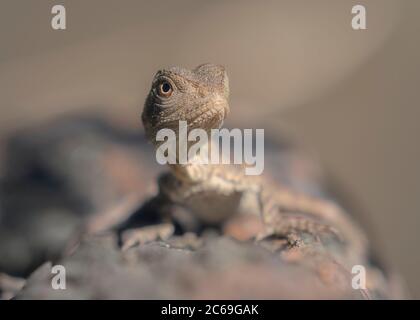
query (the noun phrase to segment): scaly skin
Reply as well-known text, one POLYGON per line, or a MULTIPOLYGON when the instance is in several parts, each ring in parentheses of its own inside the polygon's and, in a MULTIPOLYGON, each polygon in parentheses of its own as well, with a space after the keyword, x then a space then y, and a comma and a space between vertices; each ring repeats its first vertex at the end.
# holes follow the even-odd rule
MULTIPOLYGON (((364 234, 341 207, 334 202, 296 192, 260 176, 245 176, 244 168, 236 165, 201 164, 193 161, 186 164, 169 164, 170 170, 159 177, 159 194, 150 201, 154 212, 160 213, 164 221, 168 214, 187 231, 191 224, 185 216, 191 217, 205 226, 221 226, 223 231, 230 235, 228 225, 234 225, 236 229, 241 223, 247 227, 241 230, 251 231, 248 238, 253 238, 268 249, 279 252, 285 260, 294 263, 298 261, 301 266, 305 265, 317 273, 321 281, 332 284, 334 288, 349 288, 353 276, 351 272, 353 266, 360 265, 365 266, 368 291, 364 289, 359 290, 362 298, 379 297, 394 297, 394 292, 401 289, 401 284, 392 277, 388 280, 382 271, 371 263, 367 240, 364 234), (258 224, 258 228, 249 228, 246 221, 250 219, 258 224)), ((161 129, 172 129, 176 134, 179 143, 179 121, 187 121, 187 133, 196 128, 204 129, 210 138, 210 131, 221 127, 230 110, 228 102, 229 92, 228 77, 223 67, 211 64, 203 64, 192 70, 176 67, 158 71, 153 80, 151 89, 145 102, 142 119, 148 139, 158 148, 162 142, 156 141, 156 134, 161 129)), ((128 247, 139 242, 150 241, 151 238, 169 238, 173 230, 173 223, 168 223, 147 228, 146 233, 140 228, 127 239, 128 247)), ((211 152, 211 140, 207 146, 211 152)), ((395 297, 402 297, 396 292, 395 297)))
MULTIPOLYGON (((260 215, 264 228, 254 237, 258 240, 273 236, 286 239, 292 244, 302 244, 302 235, 309 235, 316 241, 321 242, 328 238, 334 238, 333 243, 341 246, 340 254, 344 253, 346 265, 363 262, 367 246, 365 236, 341 208, 334 203, 294 192, 277 184, 271 183, 260 177, 246 176, 241 168, 233 165, 219 165, 190 163, 185 165, 177 164, 169 166, 171 170, 159 178, 160 194, 172 203, 183 207, 207 224, 223 223, 230 218, 245 213, 260 215)), ((156 134, 160 129, 169 128, 178 133, 179 121, 187 121, 189 131, 195 128, 201 128, 210 133, 211 129, 220 128, 229 111, 228 97, 229 93, 228 78, 224 68, 218 65, 204 64, 192 70, 175 67, 158 71, 153 80, 152 87, 145 102, 142 119, 148 138, 157 148, 161 143, 156 141, 156 134)))

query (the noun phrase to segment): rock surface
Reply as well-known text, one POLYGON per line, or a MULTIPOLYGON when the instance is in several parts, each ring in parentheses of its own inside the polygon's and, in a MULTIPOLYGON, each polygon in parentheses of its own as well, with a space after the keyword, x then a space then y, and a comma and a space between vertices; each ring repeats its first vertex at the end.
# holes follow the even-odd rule
MULTIPOLYGON (((86 229, 90 232, 105 230, 128 217, 140 207, 146 198, 155 192, 158 172, 164 170, 154 162, 154 151, 146 141, 142 132, 128 129, 114 123, 110 119, 91 117, 70 117, 62 118, 42 126, 25 130, 17 133, 8 140, 3 165, 5 174, 0 179, 0 271, 18 276, 25 277, 44 262, 58 257, 69 239, 78 234, 80 229, 86 229)), ((320 193, 319 185, 316 180, 317 174, 317 167, 297 154, 289 146, 280 146, 266 142, 266 167, 277 167, 272 172, 285 183, 308 192, 320 193)))
MULTIPOLYGON (((370 297, 363 291, 352 289, 350 275, 316 249, 310 254, 292 250, 285 253, 283 240, 268 240, 258 244, 230 239, 227 235, 245 239, 233 224, 225 234, 222 230, 206 230, 198 235, 177 230, 176 235, 164 241, 138 244, 124 251, 120 246, 124 230, 159 223, 149 198, 155 193, 157 176, 160 168, 154 162, 154 153, 141 134, 120 127, 107 120, 94 118, 69 118, 60 120, 41 128, 31 129, 17 134, 9 140, 3 165, 5 173, 0 182, 0 271, 27 279, 25 286, 17 295, 17 299, 171 299, 179 298, 208 299, 298 298, 321 299, 357 299, 370 297), (66 268, 66 290, 54 290, 51 285, 53 276, 51 268, 58 263, 66 268)), ((286 143, 279 145, 266 140, 265 173, 300 191, 324 197, 319 168, 286 143)), ((1 298, 10 298, 20 290, 25 280, 3 276, 0 286, 1 298)))
POLYGON ((121 129, 101 118, 63 118, 39 128, 32 128, 16 134, 9 139, 6 149, 3 167, 5 172, 0 181, 0 203, 2 215, 0 223, 0 271, 20 276, 26 276, 42 263, 57 256, 71 237, 89 221, 90 228, 99 230, 132 213, 142 202, 146 194, 153 184, 146 181, 153 181, 158 169, 149 155, 153 150, 142 137, 142 133, 121 129), (101 216, 100 222, 92 218, 101 216))
POLYGON ((202 244, 193 236, 178 237, 166 242, 156 242, 121 251, 116 245, 116 239, 111 233, 100 237, 85 239, 74 254, 59 261, 66 269, 66 290, 54 290, 51 285, 52 278, 51 263, 47 263, 40 267, 28 280, 25 288, 18 294, 17 299, 266 299, 281 298, 320 299, 342 298, 359 299, 363 298, 359 291, 352 290, 350 286, 345 290, 329 286, 323 283, 312 273, 302 266, 285 263, 279 256, 253 243, 241 243, 224 237, 212 236, 205 239, 202 244))

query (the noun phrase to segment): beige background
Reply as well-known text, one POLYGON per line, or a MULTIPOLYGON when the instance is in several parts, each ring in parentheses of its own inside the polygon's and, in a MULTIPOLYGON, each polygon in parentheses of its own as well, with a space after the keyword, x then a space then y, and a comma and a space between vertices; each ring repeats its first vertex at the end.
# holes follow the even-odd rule
POLYGON ((419 146, 420 82, 420 4, 419 0, 299 1, 228 1, 202 1, 192 0, 170 1, 98 0, 46 1, 0 0, 0 138, 5 139, 10 132, 64 113, 93 111, 113 116, 138 128, 142 102, 148 89, 150 80, 157 68, 177 64, 189 67, 205 62, 223 63, 230 74, 232 115, 229 124, 265 128, 267 134, 277 138, 280 133, 296 138, 320 159, 339 187, 360 209, 361 220, 372 229, 375 241, 391 263, 404 275, 415 297, 420 298, 420 261, 418 228, 420 224, 420 150, 419 146), (67 12, 67 31, 53 31, 50 25, 52 4, 65 4, 67 12), (363 3, 367 9, 367 31, 351 30, 351 6, 363 3))

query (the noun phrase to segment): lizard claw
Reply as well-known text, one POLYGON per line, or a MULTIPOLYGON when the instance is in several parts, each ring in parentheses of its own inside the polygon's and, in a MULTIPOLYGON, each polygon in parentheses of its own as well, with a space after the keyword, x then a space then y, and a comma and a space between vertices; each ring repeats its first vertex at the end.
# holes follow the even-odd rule
POLYGON ((155 241, 160 240, 166 240, 173 235, 174 231, 174 226, 169 223, 163 223, 163 224, 148 226, 134 229, 130 229, 126 231, 122 234, 122 250, 125 251, 132 247, 137 245, 155 241))
POLYGON ((266 239, 275 235, 275 229, 271 227, 266 227, 265 230, 264 230, 256 235, 255 240, 256 241, 258 242, 266 239))

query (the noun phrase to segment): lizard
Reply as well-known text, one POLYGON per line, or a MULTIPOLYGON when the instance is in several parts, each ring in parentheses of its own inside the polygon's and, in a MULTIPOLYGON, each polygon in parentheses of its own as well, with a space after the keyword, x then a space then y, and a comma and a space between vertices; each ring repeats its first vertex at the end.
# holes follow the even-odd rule
MULTIPOLYGON (((169 240, 176 230, 175 223, 181 224, 184 235, 191 228, 190 219, 198 221, 203 226, 221 226, 225 235, 231 236, 225 227, 232 223, 240 226, 249 219, 259 226, 246 231, 251 231, 246 240, 252 240, 273 251, 279 252, 285 261, 308 267, 317 273, 320 280, 337 288, 348 287, 352 280, 352 268, 357 265, 366 267, 366 279, 369 289, 361 288, 360 293, 363 298, 380 297, 392 297, 393 291, 402 292, 402 286, 395 275, 385 273, 372 259, 369 243, 364 232, 342 207, 334 201, 309 195, 293 190, 277 181, 271 181, 267 176, 246 176, 242 167, 230 164, 205 164, 194 159, 184 164, 177 162, 168 165, 170 170, 160 175, 158 179, 158 192, 141 207, 148 207, 147 214, 152 214, 153 223, 134 230, 128 220, 128 229, 121 235, 122 249, 126 250, 140 243, 161 240, 169 240), (160 224, 155 221, 156 216, 160 216, 160 224)), ((153 78, 151 87, 145 101, 141 117, 147 139, 158 149, 163 142, 156 138, 160 129, 171 129, 175 132, 176 140, 180 139, 179 122, 186 121, 188 133, 195 129, 204 129, 208 134, 213 129, 221 128, 230 111, 229 100, 229 80, 224 66, 212 64, 203 64, 193 69, 174 67, 159 70, 153 78)), ((211 139, 206 147, 211 151, 211 139)), ((197 231, 195 223, 193 231, 197 231)))
MULTIPOLYGON (((243 171, 235 165, 213 164, 205 164, 195 161, 191 161, 186 164, 169 164, 169 171, 161 175, 158 180, 159 192, 158 199, 187 211, 205 224, 221 224, 242 215, 256 217, 261 225, 251 237, 258 241, 274 237, 286 239, 289 246, 301 246, 304 242, 304 235, 308 235, 318 242, 325 237, 334 238, 344 248, 340 251, 351 255, 348 261, 362 261, 366 255, 367 243, 365 235, 342 208, 334 202, 321 198, 314 197, 291 190, 264 177, 246 176, 243 171)), ((223 66, 212 64, 203 64, 191 70, 179 67, 175 67, 159 70, 154 76, 150 90, 145 101, 141 117, 147 138, 157 148, 161 145, 162 141, 157 141, 156 136, 160 129, 172 129, 178 134, 179 121, 186 121, 188 132, 194 129, 203 129, 210 134, 211 129, 220 128, 230 111, 229 100, 229 82, 226 70, 223 66)), ((169 235, 173 232, 173 228, 167 228, 163 234, 169 235)), ((162 236, 162 231, 158 231, 156 237, 162 236)), ((150 239, 150 230, 148 230, 148 239, 150 239)), ((128 246, 134 242, 128 241, 128 246)), ((208 147, 211 148, 211 140, 208 147)))

